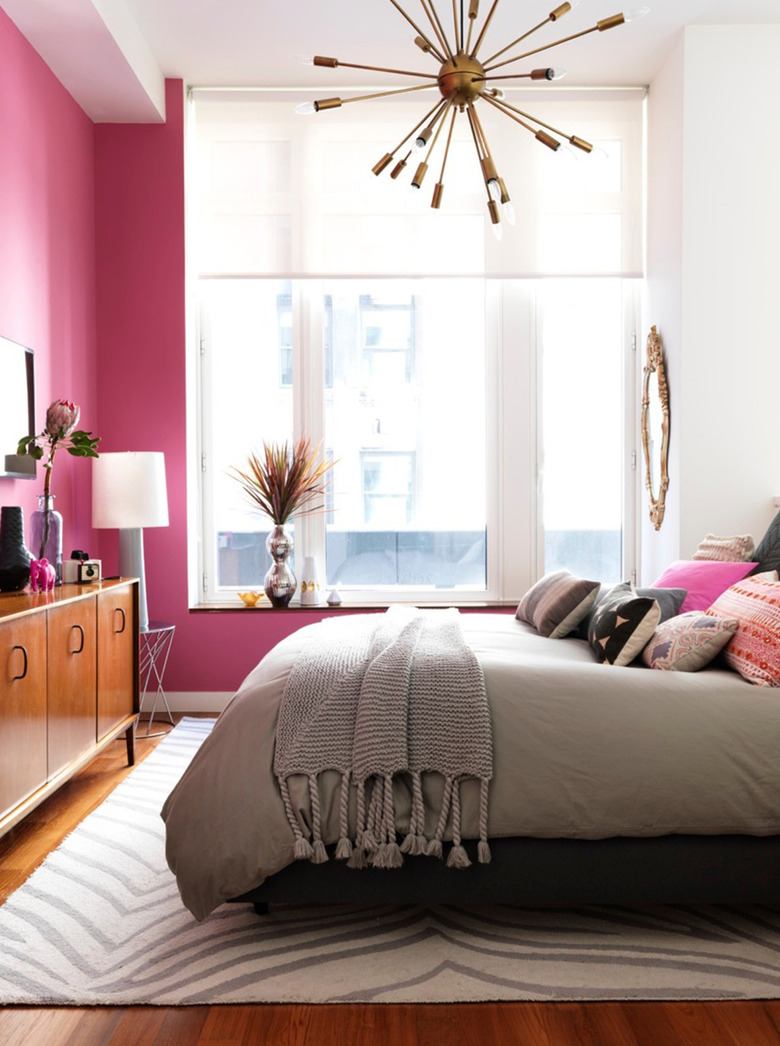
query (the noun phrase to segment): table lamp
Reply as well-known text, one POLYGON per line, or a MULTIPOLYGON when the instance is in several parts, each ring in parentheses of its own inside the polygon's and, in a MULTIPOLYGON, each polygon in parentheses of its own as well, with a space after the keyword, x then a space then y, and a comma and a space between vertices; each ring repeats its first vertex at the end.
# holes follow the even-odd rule
POLYGON ((148 628, 149 621, 147 606, 143 544, 143 528, 169 525, 164 456, 162 452, 121 452, 117 453, 102 453, 93 461, 92 524, 95 529, 119 528, 119 572, 122 577, 139 577, 139 625, 142 630, 148 628))

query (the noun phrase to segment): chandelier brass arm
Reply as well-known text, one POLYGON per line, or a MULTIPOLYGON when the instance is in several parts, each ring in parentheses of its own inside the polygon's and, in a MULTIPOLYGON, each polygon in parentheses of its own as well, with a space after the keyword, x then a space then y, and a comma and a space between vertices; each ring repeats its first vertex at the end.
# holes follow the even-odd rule
POLYGON ((431 205, 435 210, 441 206, 445 173, 458 114, 466 114, 487 195, 487 205, 493 230, 499 233, 502 216, 512 222, 514 211, 504 179, 500 178, 476 104, 482 99, 492 108, 534 135, 536 141, 557 152, 565 141, 585 153, 593 153, 593 145, 574 134, 566 133, 507 102, 494 82, 521 79, 543 82, 559 79, 565 73, 551 68, 538 68, 522 73, 497 72, 507 66, 595 32, 604 32, 646 15, 647 7, 631 14, 620 13, 598 21, 595 25, 525 52, 497 61, 532 35, 566 15, 576 7, 580 0, 567 0, 550 11, 547 17, 494 53, 484 63, 477 57, 501 0, 493 0, 472 47, 472 40, 480 15, 480 0, 460 0, 452 0, 452 28, 449 36, 436 5, 442 0, 419 0, 432 32, 427 34, 397 0, 389 1, 416 32, 414 42, 423 54, 431 54, 440 66, 434 74, 390 67, 344 62, 333 57, 318 56, 307 61, 324 68, 345 67, 412 77, 431 82, 347 98, 325 98, 296 107, 298 112, 319 112, 351 103, 438 88, 440 98, 393 150, 386 153, 371 169, 378 176, 395 161, 389 176, 395 181, 406 167, 414 149, 410 148, 398 161, 395 156, 413 139, 415 147, 427 150, 416 168, 411 185, 420 189, 445 128, 448 124, 439 178, 435 186, 431 205))
POLYGON ((449 132, 444 151, 440 173, 438 181, 435 186, 431 206, 432 208, 436 209, 440 208, 444 189, 444 184, 443 180, 456 119, 458 114, 456 109, 453 106, 449 132))
MULTIPOLYGON (((418 168, 412 180, 412 186, 417 189, 421 188, 422 182, 427 172, 430 158, 437 143, 440 134, 445 122, 446 114, 452 105, 452 101, 448 101, 445 105, 442 111, 435 116, 434 120, 437 124, 436 129, 427 151, 425 160, 418 165, 418 168)), ((434 126, 434 121, 425 128, 424 137, 425 142, 429 139, 434 126)))
POLYGON ((457 0, 452 0, 453 21, 455 29, 455 43, 456 53, 461 53, 463 49, 462 44, 462 7, 460 11, 460 20, 459 18, 457 0))
POLYGON ((314 105, 316 112, 340 107, 350 103, 403 94, 424 90, 429 90, 435 85, 429 84, 414 86, 347 98, 336 97, 325 99, 315 100, 314 105))
MULTIPOLYGON (((444 100, 439 100, 418 123, 399 143, 392 152, 386 153, 383 157, 372 169, 374 174, 378 176, 389 164, 394 159, 395 155, 403 146, 426 122, 431 117, 446 104, 444 100)), ((411 151, 406 158, 398 164, 391 174, 391 178, 397 178, 404 166, 405 167, 411 151)))
POLYGON ((476 58, 499 3, 499 0, 493 0, 493 3, 478 36, 472 52, 471 51, 472 57, 476 58))
POLYGON ((487 151, 482 129, 475 112, 473 102, 468 102, 467 107, 467 113, 470 127, 481 168, 487 196, 487 202, 488 210, 493 228, 500 231, 500 214, 497 203, 491 192, 489 174, 495 175, 493 180, 497 181, 492 161, 487 151))
POLYGON ((560 5, 549 13, 548 17, 512 42, 485 60, 484 64, 487 66, 497 58, 551 22, 554 22, 568 13, 579 3, 579 0, 574 0, 574 2, 566 2, 560 5))
POLYGON ((535 49, 513 57, 502 62, 485 66, 486 72, 491 72, 496 69, 550 49, 560 45, 585 36, 597 31, 602 32, 625 23, 625 16, 621 13, 598 22, 592 27, 559 39, 535 49))
MULTIPOLYGON (((472 54, 471 45, 471 40, 475 22, 478 16, 479 8, 479 0, 470 0, 468 15, 469 25, 468 36, 465 48, 465 52, 468 54, 472 54)), ((463 9, 461 5, 461 12, 463 9)))
POLYGON ((314 56, 313 61, 313 65, 319 67, 335 68, 342 67, 404 75, 437 80, 439 75, 435 73, 429 73, 354 63, 348 62, 335 58, 320 56, 314 56))
POLYGON ((390 0, 390 2, 409 23, 413 27, 420 37, 427 45, 429 51, 435 55, 441 63, 445 62, 445 58, 435 46, 421 28, 417 25, 396 0, 390 0))
POLYGON ((443 50, 452 61, 455 57, 447 39, 442 25, 438 15, 432 3, 427 0, 420 0, 422 6, 428 17, 441 45, 443 50))
POLYGON ((486 97, 487 102, 504 112, 508 117, 533 134, 536 139, 549 148, 554 151, 558 150, 562 143, 544 130, 538 129, 532 126, 519 116, 515 115, 502 105, 500 101, 494 98, 486 97))
POLYGON ((487 101, 503 110, 509 117, 513 113, 542 127, 565 140, 582 151, 588 153, 593 152, 593 144, 575 135, 570 135, 519 109, 509 103, 504 99, 497 99, 485 96, 487 101))

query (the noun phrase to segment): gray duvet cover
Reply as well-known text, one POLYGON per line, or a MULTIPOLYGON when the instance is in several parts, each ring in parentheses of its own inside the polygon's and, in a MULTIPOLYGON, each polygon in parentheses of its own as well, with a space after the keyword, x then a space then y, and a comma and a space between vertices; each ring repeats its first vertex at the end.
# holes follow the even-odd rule
MULTIPOLYGON (((697 673, 659 672, 636 664, 623 669, 596 663, 586 642, 579 639, 548 640, 508 614, 461 614, 464 635, 483 666, 494 737, 494 776, 490 790, 489 833, 491 837, 522 836, 598 839, 613 836, 652 836, 670 834, 780 834, 780 694, 777 689, 754 687, 730 670, 711 667, 697 673)), ((274 735, 280 701, 293 663, 321 626, 311 624, 285 639, 250 673, 165 804, 167 858, 186 906, 200 919, 227 900, 246 892, 292 862, 293 838, 273 772, 274 735)), ((322 783, 323 839, 330 844, 338 838, 338 774, 325 772, 322 783)), ((475 781, 463 783, 463 836, 476 838, 479 788, 475 781)), ((305 780, 290 780, 290 794, 300 825, 308 831, 311 816, 305 780)), ((408 827, 409 797, 402 782, 394 787, 399 831, 408 827)), ((426 781, 431 810, 438 809, 437 779, 426 781)), ((338 620, 338 629, 354 628, 354 616, 338 620)))

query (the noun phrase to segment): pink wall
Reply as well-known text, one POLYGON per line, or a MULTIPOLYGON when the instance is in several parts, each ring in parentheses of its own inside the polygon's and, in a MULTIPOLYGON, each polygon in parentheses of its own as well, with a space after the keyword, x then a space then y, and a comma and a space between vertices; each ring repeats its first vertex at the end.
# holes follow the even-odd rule
MULTIPOLYGON (((189 612, 186 500, 186 345, 184 191, 184 95, 181 81, 167 82, 167 122, 163 125, 93 125, 0 9, 0 334, 36 349, 37 425, 42 428, 45 408, 53 398, 72 398, 82 406, 82 426, 102 436, 102 451, 149 450, 165 452, 171 526, 145 532, 149 609, 152 617, 178 626, 165 681, 169 691, 232 691, 265 652, 283 636, 323 616, 317 611, 263 611, 189 612)), ((117 571, 116 534, 90 531, 90 463, 61 454, 56 461, 53 488, 65 520, 65 555, 78 546, 103 559, 107 575, 117 571)), ((0 479, 0 505, 22 505, 28 517, 43 480, 35 482, 0 479)))
MULTIPOLYGON (((149 617, 174 623, 177 629, 166 675, 166 688, 172 691, 233 691, 266 650, 288 633, 322 616, 318 612, 222 611, 191 613, 188 608, 186 494, 186 325, 184 257, 184 96, 181 81, 167 82, 165 125, 99 125, 96 129, 96 178, 98 386, 103 451, 164 451, 168 484, 170 526, 144 532, 149 617)), ((117 570, 116 541, 110 531, 99 535, 106 573, 117 570)))
MULTIPOLYGON (((36 350, 36 427, 42 430, 47 406, 55 397, 75 400, 82 409, 81 426, 99 433, 94 362, 96 351, 95 312, 94 189, 94 126, 0 9, 0 334, 36 350)), ((87 462, 60 453, 55 462, 51 488, 65 521, 64 538, 67 553, 74 547, 87 547, 90 539, 90 469, 87 462)), ((0 479, 0 505, 22 505, 28 520, 44 484, 40 467, 37 481, 0 479)))
MULTIPOLYGON (((82 407, 81 425, 102 436, 101 450, 162 450, 166 454, 171 526, 146 532, 149 603, 152 617, 173 621, 178 628, 165 682, 169 690, 231 691, 271 644, 320 615, 313 613, 189 613, 187 587, 183 133, 184 97, 180 81, 167 84, 168 121, 164 126, 93 125, 6 16, 0 9, 0 334, 36 349, 37 429, 43 428, 45 409, 54 397, 73 399, 82 407)), ((65 521, 65 553, 78 546, 104 558, 106 573, 117 571, 115 534, 90 530, 90 463, 61 454, 56 462, 52 485, 65 521)), ((42 486, 41 469, 36 482, 0 478, 0 505, 22 505, 28 520, 42 486)))

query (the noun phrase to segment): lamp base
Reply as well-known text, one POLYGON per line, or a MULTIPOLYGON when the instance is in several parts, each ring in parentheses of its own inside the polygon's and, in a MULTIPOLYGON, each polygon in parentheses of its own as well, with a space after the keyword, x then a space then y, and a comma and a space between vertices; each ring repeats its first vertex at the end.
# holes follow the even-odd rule
POLYGON ((139 581, 139 628, 143 630, 148 628, 149 620, 147 605, 143 542, 143 528, 127 528, 119 530, 119 572, 122 577, 137 577, 139 581))

